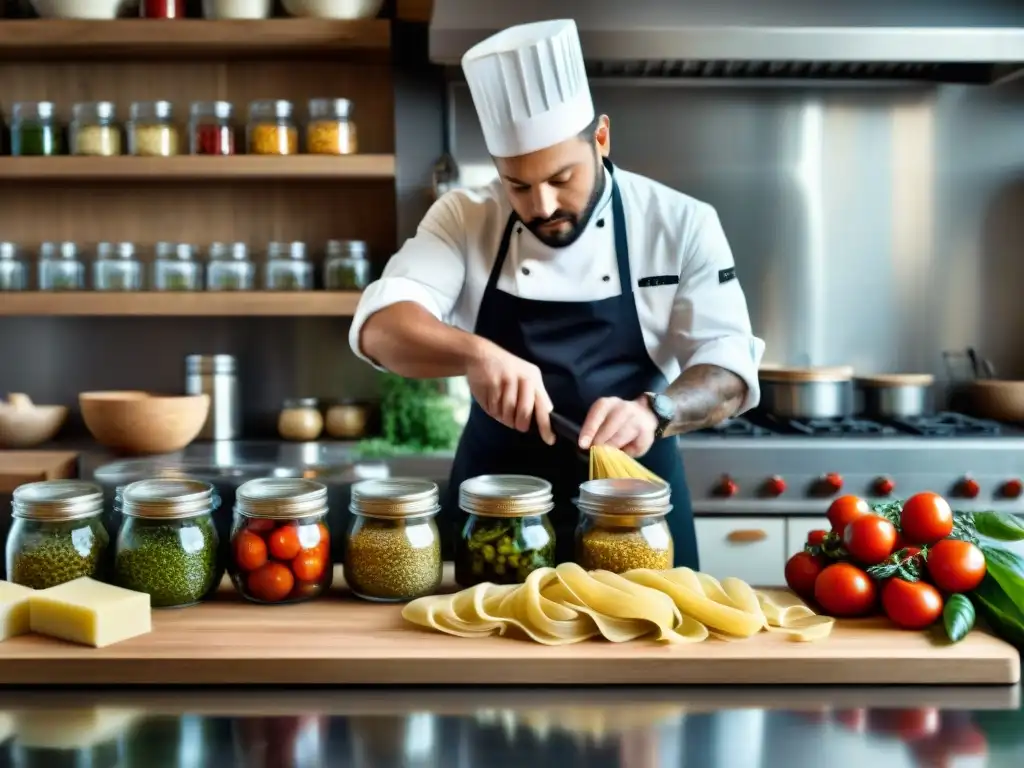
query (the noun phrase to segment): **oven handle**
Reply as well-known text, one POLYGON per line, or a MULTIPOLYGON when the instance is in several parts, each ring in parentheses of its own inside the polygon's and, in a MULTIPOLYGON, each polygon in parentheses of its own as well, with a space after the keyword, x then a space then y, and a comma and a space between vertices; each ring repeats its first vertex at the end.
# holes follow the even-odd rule
POLYGON ((766 540, 768 536, 767 532, 762 529, 740 529, 729 532, 726 537, 729 542, 743 544, 755 543, 766 540))

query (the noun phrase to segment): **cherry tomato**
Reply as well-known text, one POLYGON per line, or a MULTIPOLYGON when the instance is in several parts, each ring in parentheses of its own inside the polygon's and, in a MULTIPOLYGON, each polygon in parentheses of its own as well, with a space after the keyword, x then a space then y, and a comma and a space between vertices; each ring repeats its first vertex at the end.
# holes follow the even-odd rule
POLYGON ((249 530, 264 535, 275 529, 276 524, 273 520, 264 518, 248 518, 247 522, 245 527, 249 530))
POLYGON ((864 499, 851 495, 845 495, 834 500, 828 509, 827 516, 833 531, 841 535, 849 523, 860 517, 871 514, 870 506, 864 499))
POLYGON ((944 539, 935 544, 929 551, 927 559, 927 570, 932 580, 938 588, 948 593, 968 592, 978 587, 986 574, 986 564, 984 555, 978 547, 970 542, 951 539, 944 539))
POLYGON ((290 561, 298 555, 302 548, 296 526, 285 525, 279 527, 269 535, 268 540, 270 553, 275 559, 290 561))
POLYGON ((856 519, 847 525, 843 535, 844 546, 854 559, 865 565, 873 565, 881 562, 891 555, 895 547, 897 535, 895 526, 885 518, 870 514, 856 519))
POLYGON ((278 602, 286 598, 292 591, 295 581, 293 574, 287 567, 279 563, 267 562, 265 565, 249 574, 246 583, 251 596, 265 602, 278 602))
POLYGON ((834 721, 839 724, 844 726, 847 730, 857 733, 866 733, 868 724, 868 709, 859 708, 858 709, 842 710, 837 710, 834 714, 834 721))
POLYGON ((900 519, 901 526, 905 540, 909 543, 918 544, 932 544, 948 536, 953 530, 953 515, 951 507, 945 499, 937 494, 929 492, 922 492, 912 496, 904 503, 900 519))
POLYGON ((785 568, 785 577, 787 585, 798 595, 808 599, 814 597, 815 583, 818 576, 824 569, 826 564, 823 558, 804 552, 797 552, 787 562, 785 568))
POLYGON ((830 615, 842 617, 851 617, 867 615, 874 607, 877 595, 875 584, 863 570, 849 563, 836 563, 825 568, 816 580, 814 593, 816 601, 830 615))
POLYGON ((943 600, 937 589, 926 582, 910 582, 897 578, 891 578, 882 589, 882 604, 886 614, 898 627, 914 630, 923 629, 933 624, 941 616, 943 609, 943 600))
POLYGON ((319 523, 318 528, 320 532, 320 537, 318 545, 318 551, 327 563, 331 563, 331 542, 329 528, 323 523, 319 523))
POLYGON ((821 546, 824 542, 828 535, 828 531, 819 529, 810 531, 807 538, 807 545, 814 546, 821 546))
POLYGON ((316 582, 320 580, 324 574, 325 566, 324 560, 320 555, 318 551, 314 550, 301 553, 291 563, 292 570, 295 576, 299 581, 306 582, 316 582))
POLYGON ((243 530, 238 533, 234 541, 235 563, 241 571, 254 571, 264 565, 267 561, 268 555, 266 542, 258 535, 248 530, 243 530))
POLYGON ((917 556, 922 552, 921 547, 915 546, 904 546, 895 551, 903 550, 904 555, 903 559, 908 559, 917 556))
POLYGON ((911 742, 931 737, 939 733, 941 729, 941 715, 939 709, 932 707, 913 709, 885 709, 875 710, 870 713, 869 719, 871 730, 894 735, 904 741, 911 742))

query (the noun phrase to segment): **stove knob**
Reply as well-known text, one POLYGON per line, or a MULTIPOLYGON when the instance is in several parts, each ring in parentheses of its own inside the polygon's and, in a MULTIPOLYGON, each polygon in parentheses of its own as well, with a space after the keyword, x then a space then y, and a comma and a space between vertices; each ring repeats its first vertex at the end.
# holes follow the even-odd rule
POLYGON ((1013 479, 1005 482, 1001 488, 1001 495, 1006 498, 1019 498, 1024 490, 1024 483, 1018 479, 1013 479))
POLYGON ((728 475, 723 475, 716 489, 716 495, 726 497, 733 497, 738 491, 738 486, 736 482, 731 479, 728 475))
POLYGON ((835 494, 842 490, 843 484, 843 479, 841 475, 837 473, 828 473, 822 477, 822 486, 825 491, 830 494, 835 494))
POLYGON ((980 492, 980 486, 977 481, 969 477, 965 477, 960 482, 957 489, 958 493, 961 497, 972 499, 976 498, 980 492))
POLYGON ((784 480, 781 476, 775 475, 768 479, 765 484, 765 489, 766 495, 777 497, 782 495, 786 489, 786 484, 784 480))
POLYGON ((874 485, 874 489, 877 496, 889 496, 894 491, 895 485, 894 481, 889 477, 884 476, 876 478, 874 485))

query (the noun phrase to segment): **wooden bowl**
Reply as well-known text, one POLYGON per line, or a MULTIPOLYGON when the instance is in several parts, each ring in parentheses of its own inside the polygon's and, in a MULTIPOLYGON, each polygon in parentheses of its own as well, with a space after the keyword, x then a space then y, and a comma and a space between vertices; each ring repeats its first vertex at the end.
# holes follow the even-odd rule
POLYGON ((0 399, 0 448, 13 449, 32 448, 48 441, 54 437, 63 425, 69 410, 62 405, 35 405, 25 395, 10 395, 10 402, 5 403, 0 399))
POLYGON ((973 416, 1005 422, 1024 422, 1024 381, 988 379, 978 379, 967 384, 965 388, 967 403, 966 410, 973 416))
POLYGON ((187 396, 166 396, 137 391, 109 391, 105 392, 85 392, 78 395, 84 422, 95 439, 102 445, 126 453, 139 454, 170 453, 183 449, 197 437, 205 422, 210 406, 210 398, 206 394, 187 396))

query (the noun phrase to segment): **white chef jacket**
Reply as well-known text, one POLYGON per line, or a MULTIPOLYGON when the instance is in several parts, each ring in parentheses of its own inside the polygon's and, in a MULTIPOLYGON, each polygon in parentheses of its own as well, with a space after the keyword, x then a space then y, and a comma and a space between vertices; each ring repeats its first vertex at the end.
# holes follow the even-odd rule
MULTIPOLYGON (((651 180, 615 167, 614 176, 621 193, 626 220, 632 286, 647 352, 670 383, 689 367, 706 363, 730 370, 746 382, 748 393, 739 413, 756 406, 760 397, 757 373, 765 342, 753 335, 744 293, 736 276, 733 256, 714 207, 651 180), (678 283, 639 287, 639 280, 652 277, 678 277, 678 283)), ((381 277, 365 289, 351 324, 350 346, 362 360, 377 366, 358 346, 362 326, 373 313, 401 301, 417 302, 440 320, 472 333, 484 292, 512 208, 498 179, 480 190, 452 190, 434 202, 416 232, 388 262, 381 277)), ((497 289, 525 299, 559 301, 598 301, 622 293, 617 268, 609 175, 602 197, 584 232, 573 244, 556 249, 543 244, 524 225, 515 226, 497 289)))

